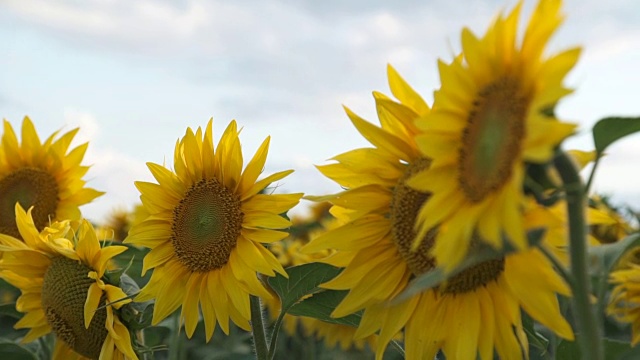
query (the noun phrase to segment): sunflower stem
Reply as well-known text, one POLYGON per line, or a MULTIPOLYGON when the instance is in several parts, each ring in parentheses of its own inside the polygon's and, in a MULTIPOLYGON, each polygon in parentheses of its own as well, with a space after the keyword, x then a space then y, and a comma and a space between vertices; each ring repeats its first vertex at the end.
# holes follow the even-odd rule
POLYGON ((176 311, 173 316, 174 323, 173 336, 171 337, 168 356, 169 360, 180 360, 181 344, 181 323, 180 314, 176 311))
POLYGON ((573 293, 574 316, 578 329, 578 339, 581 350, 581 359, 604 359, 600 323, 596 321, 595 310, 590 301, 591 292, 587 266, 587 251, 585 211, 586 201, 586 191, 579 174, 572 161, 566 153, 559 151, 554 159, 554 164, 565 186, 569 226, 569 241, 571 274, 574 280, 571 284, 573 293))
POLYGON ((274 325, 274 327, 272 332, 271 339, 269 347, 268 358, 269 360, 274 359, 275 355, 275 351, 277 346, 277 341, 279 332, 282 325, 283 319, 285 314, 286 314, 282 309, 274 325))
MULTIPOLYGON (((145 343, 145 337, 144 330, 140 329, 140 330, 135 331, 135 337, 138 345, 142 347, 144 347, 145 343)), ((143 360, 147 360, 149 354, 145 352, 145 353, 138 354, 137 352, 135 353, 143 360)))
POLYGON ((585 191, 587 194, 590 190, 595 174, 600 158, 600 153, 597 153, 596 156, 595 160, 588 179, 587 183, 585 187, 585 191))
POLYGON ((256 353, 256 358, 259 360, 265 360, 269 359, 269 351, 267 344, 266 334, 263 322, 262 310, 259 297, 250 294, 251 323, 255 349, 256 353))

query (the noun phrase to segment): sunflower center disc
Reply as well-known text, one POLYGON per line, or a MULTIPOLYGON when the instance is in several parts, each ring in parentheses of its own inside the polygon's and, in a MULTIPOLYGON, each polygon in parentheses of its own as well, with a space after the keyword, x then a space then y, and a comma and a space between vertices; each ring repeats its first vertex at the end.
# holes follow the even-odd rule
POLYGON ((468 268, 447 280, 444 288, 443 293, 460 294, 472 291, 479 287, 487 284, 492 281, 495 281, 504 270, 504 259, 496 259, 483 262, 468 268))
POLYGON ((236 245, 237 239, 240 233, 243 217, 239 196, 232 193, 215 179, 202 180, 191 187, 180 202, 174 209, 171 240, 176 254, 180 262, 193 272, 205 272, 220 268, 227 263, 231 252, 236 245))
POLYGON ((427 272, 435 267, 435 259, 428 253, 435 241, 435 231, 429 231, 416 251, 411 251, 411 246, 416 236, 416 232, 414 231, 415 219, 422 205, 430 197, 429 193, 420 192, 408 187, 405 183, 408 179, 417 173, 428 168, 431 161, 424 159, 420 159, 409 165, 403 176, 399 181, 394 190, 391 205, 392 237, 401 255, 414 275, 418 275, 427 272))
MULTIPOLYGON (((61 256, 53 258, 51 264, 45 274, 42 289, 42 307, 49 324, 58 338, 62 340, 77 353, 92 359, 98 359, 104 342, 108 334, 105 325, 107 316, 105 308, 97 310, 94 315, 88 329, 84 325, 84 307, 89 287, 95 281, 87 276, 91 269, 77 261, 61 256)), ((105 303, 107 297, 103 296, 100 301, 101 306, 105 303)))
POLYGON ((43 230, 49 223, 49 218, 54 218, 59 201, 58 185, 56 179, 49 173, 40 169, 27 167, 19 169, 10 173, 0 180, 0 233, 6 234, 16 238, 21 239, 15 220, 15 205, 18 201, 26 211, 29 207, 34 206, 32 213, 35 226, 39 230, 43 230))
MULTIPOLYGON (((399 181, 394 190, 391 205, 392 237, 401 255, 414 275, 420 275, 428 272, 436 267, 436 261, 429 253, 435 242, 438 229, 428 231, 418 248, 412 252, 411 246, 416 236, 414 228, 416 219, 421 207, 429 199, 430 194, 417 191, 405 185, 406 180, 421 171, 429 168, 430 160, 421 159, 409 165, 403 176, 399 181)), ((497 279, 504 269, 504 259, 497 259, 484 262, 471 267, 448 279, 443 292, 457 294, 468 292, 497 279)))
POLYGON ((522 95, 517 81, 509 78, 502 78, 487 86, 478 93, 468 117, 467 125, 463 132, 462 143, 459 154, 460 160, 458 164, 460 177, 459 183, 467 198, 474 202, 479 202, 488 194, 500 188, 510 177, 515 159, 519 156, 525 129, 525 119, 528 106, 528 98, 522 95))

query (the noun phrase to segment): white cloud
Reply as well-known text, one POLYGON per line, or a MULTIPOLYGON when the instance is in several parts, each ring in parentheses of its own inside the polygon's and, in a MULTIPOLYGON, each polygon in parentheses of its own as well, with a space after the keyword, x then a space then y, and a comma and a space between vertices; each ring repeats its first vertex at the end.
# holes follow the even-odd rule
POLYGON ((79 144, 87 142, 95 142, 99 134, 100 127, 96 118, 92 114, 68 107, 64 109, 63 115, 66 129, 80 128, 80 129, 74 139, 75 144, 79 144))
POLYGON ((84 178, 87 182, 87 186, 107 193, 88 204, 81 207, 84 216, 98 223, 105 220, 106 215, 116 208, 131 208, 132 204, 136 202, 139 197, 139 193, 134 184, 135 181, 154 181, 143 161, 139 160, 120 150, 112 143, 108 134, 103 134, 99 125, 99 120, 91 113, 72 107, 65 107, 64 112, 65 131, 78 127, 79 131, 74 140, 75 146, 89 141, 89 146, 82 165, 91 165, 90 170, 84 178))
POLYGON ((169 44, 173 45, 192 36, 207 22, 207 13, 202 5, 197 2, 190 2, 188 7, 183 10, 170 5, 148 0, 138 1, 97 1, 82 3, 71 1, 60 1, 54 2, 43 0, 10 0, 5 2, 13 11, 27 21, 35 23, 44 27, 72 34, 80 38, 89 39, 93 38, 109 42, 120 42, 129 46, 138 46, 143 45, 149 50, 169 44))
POLYGON ((98 149, 94 148, 92 155, 92 166, 85 178, 89 180, 87 186, 88 186, 107 193, 81 208, 84 216, 97 222, 101 222, 105 220, 105 216, 114 209, 124 207, 130 209, 133 203, 138 202, 139 193, 134 184, 135 181, 154 181, 143 161, 139 161, 124 153, 113 149, 98 149))

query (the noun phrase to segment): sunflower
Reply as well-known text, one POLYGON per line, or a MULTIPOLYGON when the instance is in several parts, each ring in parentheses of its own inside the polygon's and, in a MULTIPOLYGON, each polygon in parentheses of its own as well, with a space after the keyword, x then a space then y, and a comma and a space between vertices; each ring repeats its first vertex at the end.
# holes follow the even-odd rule
POLYGON ((506 17, 500 15, 481 39, 465 28, 462 32, 462 54, 448 64, 439 62, 439 71, 442 85, 435 93, 433 111, 417 123, 423 132, 416 138, 422 155, 432 159, 432 164, 407 182, 413 189, 434 194, 419 212, 419 231, 413 249, 417 248, 427 233, 438 225, 439 229, 433 252, 444 269, 452 269, 463 259, 473 237, 499 248, 503 247, 503 235, 518 249, 525 249, 527 242, 522 217, 524 196, 523 187, 526 163, 547 163, 552 159, 555 149, 561 141, 574 132, 575 125, 560 122, 548 113, 562 97, 572 92, 562 85, 563 78, 576 62, 580 52, 578 48, 565 51, 549 58, 543 56, 545 45, 562 20, 560 12, 561 0, 541 0, 534 11, 521 42, 517 43, 518 20, 521 3, 506 17))
MULTIPOLYGON (((427 232, 417 249, 413 250, 416 217, 424 203, 431 201, 429 193, 418 191, 407 185, 408 180, 431 166, 430 160, 420 156, 413 139, 418 130, 412 126, 414 120, 429 113, 427 105, 393 69, 389 67, 389 81, 392 92, 400 102, 375 94, 381 128, 365 122, 347 111, 357 128, 375 147, 355 150, 336 156, 338 163, 318 167, 322 172, 348 190, 333 195, 308 197, 313 200, 333 202, 331 213, 345 224, 318 237, 304 247, 303 251, 309 253, 331 249, 338 251, 323 261, 346 268, 335 278, 321 286, 328 289, 350 291, 331 315, 340 318, 364 308, 364 314, 355 336, 362 339, 379 331, 376 353, 379 360, 392 337, 404 328, 404 338, 407 358, 433 358, 440 349, 449 358, 475 358, 478 352, 482 359, 493 359, 494 348, 502 358, 514 359, 522 358, 528 349, 521 319, 521 309, 565 339, 573 339, 572 329, 560 313, 556 294, 569 295, 569 288, 554 271, 552 263, 536 248, 481 263, 462 272, 440 285, 397 305, 390 306, 390 302, 405 289, 412 278, 431 271, 439 265, 430 252, 437 243, 437 229, 427 232)), ((536 229, 548 215, 528 199, 525 225, 535 224, 536 229)))
POLYGON ((622 214, 620 210, 612 206, 607 198, 604 198, 598 195, 590 196, 589 203, 589 211, 598 211, 608 216, 611 220, 609 223, 590 225, 590 235, 596 238, 598 242, 603 244, 610 243, 614 243, 619 241, 636 230, 622 214))
POLYGON ((88 221, 84 220, 76 228, 70 221, 56 222, 39 233, 33 219, 33 207, 25 212, 18 202, 15 206, 15 214, 22 241, 8 235, 0 234, 0 251, 4 254, 0 267, 0 277, 21 290, 21 294, 16 303, 17 310, 26 313, 16 324, 15 328, 30 328, 22 342, 30 342, 53 331, 57 339, 53 359, 66 359, 71 358, 138 359, 132 347, 129 331, 118 317, 118 308, 131 301, 121 289, 105 282, 104 275, 110 259, 126 250, 125 246, 112 246, 101 248, 94 229, 88 221), (76 233, 78 238, 71 238, 76 233))
POLYGON ((9 121, 4 120, 4 130, 0 146, 0 233, 9 235, 19 239, 20 235, 17 227, 14 210, 15 204, 19 202, 24 209, 34 206, 33 219, 37 229, 41 232, 51 221, 62 220, 79 220, 81 216, 79 206, 90 202, 104 193, 85 187, 85 182, 82 178, 88 170, 89 166, 80 166, 87 148, 88 142, 68 151, 70 144, 78 131, 77 127, 57 138, 57 131, 41 143, 33 124, 29 118, 25 116, 22 126, 22 141, 21 145, 9 121))
POLYGON ((120 242, 125 239, 131 226, 134 214, 123 208, 115 208, 108 215, 105 222, 96 229, 96 232, 99 239, 108 239, 120 242))
POLYGON ((638 265, 638 252, 636 248, 636 251, 630 251, 631 254, 622 259, 619 268, 611 273, 609 282, 615 286, 611 294, 607 312, 619 321, 625 323, 631 323, 632 331, 632 339, 631 346, 636 346, 640 341, 640 265, 638 265))
POLYGON ((256 272, 273 277, 275 272, 288 276, 277 260, 262 244, 280 240, 288 236, 287 232, 275 230, 290 227, 290 221, 280 215, 298 203, 302 194, 268 194, 264 191, 268 185, 287 176, 293 170, 281 171, 257 181, 265 163, 270 139, 264 141, 242 172, 243 160, 236 122, 232 121, 225 130, 214 152, 211 119, 204 132, 199 127, 195 133, 189 127, 184 137, 176 143, 174 161, 175 173, 158 164, 148 163, 148 167, 158 183, 136 182, 144 206, 149 215, 146 220, 133 226, 125 242, 151 248, 143 263, 143 275, 148 269, 155 268, 150 280, 135 300, 144 301, 156 298, 152 323, 157 324, 182 305, 181 318, 185 319, 186 335, 193 336, 198 320, 198 303, 202 309, 207 339, 211 338, 217 322, 225 333, 229 334, 229 318, 241 328, 248 330, 250 317, 249 295, 271 296, 256 276, 256 272))

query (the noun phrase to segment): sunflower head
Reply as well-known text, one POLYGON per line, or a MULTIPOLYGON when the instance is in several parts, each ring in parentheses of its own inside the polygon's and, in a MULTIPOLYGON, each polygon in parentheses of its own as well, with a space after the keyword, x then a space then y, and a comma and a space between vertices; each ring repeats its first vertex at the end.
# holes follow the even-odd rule
POLYGON ((580 49, 572 49, 550 57, 542 55, 547 42, 561 22, 560 0, 540 0, 527 26, 521 41, 517 35, 520 5, 507 15, 499 15, 484 36, 478 37, 466 28, 462 33, 462 54, 449 63, 439 62, 439 69, 442 85, 435 93, 433 111, 418 121, 418 127, 424 131, 415 138, 422 155, 432 160, 431 167, 417 174, 407 184, 417 190, 434 194, 422 208, 418 217, 419 232, 415 240, 414 249, 425 238, 425 234, 437 226, 440 232, 432 253, 446 269, 451 269, 461 262, 475 238, 501 249, 506 239, 519 249, 527 247, 526 232, 523 225, 524 181, 526 164, 544 164, 549 162, 560 143, 575 130, 575 125, 559 121, 547 111, 570 92, 562 83, 565 76, 577 61, 580 49))
POLYGON ((0 233, 20 238, 14 211, 15 204, 19 203, 23 208, 35 207, 32 213, 34 224, 38 230, 43 230, 50 222, 63 219, 80 220, 79 206, 87 203, 104 193, 85 187, 85 182, 82 178, 89 167, 80 165, 88 144, 83 144, 69 151, 69 146, 78 130, 77 128, 58 137, 56 132, 41 143, 33 124, 29 118, 25 117, 22 126, 22 142, 20 143, 12 126, 8 121, 4 120, 4 131, 0 145, 0 233))
POLYGON ((16 203, 15 214, 22 241, 7 235, 0 235, 0 252, 4 253, 0 267, 0 276, 19 289, 22 293, 16 304, 17 310, 26 314, 14 327, 30 329, 23 341, 28 342, 51 332, 55 334, 57 341, 55 353, 61 356, 70 352, 89 358, 120 358, 124 355, 132 359, 138 359, 132 347, 129 331, 119 318, 119 308, 131 301, 120 287, 108 283, 104 275, 110 259, 126 250, 124 246, 112 246, 101 248, 92 225, 86 219, 79 222, 55 222, 39 232, 34 223, 31 209, 26 212, 16 203))
MULTIPOLYGON (((518 174, 519 170, 507 169, 504 164, 510 161, 496 147, 515 148, 514 140, 507 138, 508 132, 518 135, 527 132, 525 124, 506 124, 528 112, 528 105, 521 104, 532 95, 508 76, 479 87, 478 101, 469 105, 472 112, 454 122, 461 113, 459 109, 442 110, 459 99, 456 94, 445 100, 437 100, 432 109, 390 67, 389 78, 392 91, 398 102, 374 92, 381 127, 373 126, 349 111, 348 115, 358 130, 375 147, 353 150, 334 157, 337 163, 318 167, 320 171, 346 189, 335 195, 307 197, 316 201, 329 201, 334 205, 329 212, 341 221, 340 225, 313 239, 301 250, 306 253, 333 250, 333 254, 323 261, 345 269, 321 288, 349 291, 330 315, 338 319, 363 309, 363 316, 354 337, 359 340, 378 333, 376 358, 380 359, 388 343, 404 328, 404 340, 407 358, 433 358, 441 351, 449 358, 473 358, 492 359, 496 352, 501 358, 518 359, 526 356, 527 342, 521 315, 522 310, 565 339, 574 339, 571 327, 561 315, 557 300, 557 294, 569 296, 569 288, 555 272, 552 265, 536 247, 480 263, 452 276, 437 286, 397 303, 411 280, 460 261, 467 254, 487 247, 485 235, 493 233, 501 221, 517 224, 516 211, 504 213, 493 205, 499 215, 464 206, 465 194, 459 182, 466 182, 467 192, 476 191, 481 197, 496 191, 502 173, 518 174), (466 136, 467 154, 480 157, 458 165, 462 139, 466 136), (478 230, 472 221, 476 215, 486 216, 490 225, 478 230), (424 218, 439 217, 428 226, 421 227, 424 218), (496 182, 488 185, 471 176, 483 177, 496 182), (461 169, 470 172, 465 179, 459 178, 461 169), (509 104, 501 104, 511 95, 517 97, 509 104), (474 123, 463 129, 469 116, 474 123), (446 221, 451 214, 456 215, 455 221, 446 221), (486 169, 487 161, 494 169, 486 169)), ((522 197, 515 208, 526 216, 530 199, 522 197)), ((441 67, 461 85, 467 86, 472 81, 441 67)), ((536 224, 547 228, 548 218, 543 214, 535 216, 536 224)), ((453 66, 464 70, 464 58, 458 58, 453 66)), ((522 236, 530 229, 527 223, 522 236)), ((502 28, 492 35, 503 34, 502 28)), ((479 198, 467 199, 472 204, 479 198)))
POLYGON ((108 215, 105 222, 100 226, 96 230, 99 239, 111 239, 115 241, 123 241, 127 235, 134 217, 134 214, 123 208, 119 208, 111 211, 108 215))
MULTIPOLYGON (((633 257, 626 257, 618 270, 613 271, 610 275, 609 282, 615 286, 611 293, 607 313, 622 323, 632 323, 632 337, 631 346, 637 345, 640 341, 640 280, 640 265, 637 264, 637 258, 633 257)), ((637 254, 637 250, 633 253, 637 254)))
POLYGON ((257 180, 265 164, 270 138, 266 139, 244 169, 238 129, 235 120, 229 124, 215 148, 213 141, 213 122, 209 121, 205 129, 187 129, 185 136, 178 141, 175 148, 174 171, 153 163, 147 164, 158 183, 136 182, 141 194, 141 200, 148 218, 133 225, 125 242, 152 248, 143 263, 143 272, 155 268, 150 281, 141 291, 136 301, 156 300, 152 323, 156 324, 181 306, 188 337, 192 336, 198 322, 199 307, 202 308, 207 339, 211 339, 216 323, 228 334, 230 319, 242 328, 249 329, 250 312, 249 295, 271 296, 257 277, 257 272, 271 277, 277 272, 287 276, 282 265, 262 244, 284 239, 289 233, 277 230, 289 227, 292 223, 281 215, 297 204, 302 194, 270 194, 264 188, 292 172, 284 171, 257 180))
POLYGON ((595 195, 589 199, 589 209, 594 209, 602 213, 610 219, 609 223, 592 225, 590 227, 590 233, 598 242, 603 244, 610 243, 614 243, 619 241, 628 235, 634 232, 634 228, 627 219, 625 219, 621 212, 621 209, 614 207, 607 198, 595 195))
MULTIPOLYGON (((44 276, 42 291, 42 308, 48 323, 57 337, 78 353, 89 358, 98 358, 103 344, 108 332, 104 325, 106 321, 106 311, 103 307, 95 313, 89 327, 84 328, 84 307, 89 289, 95 281, 87 276, 92 270, 78 261, 67 258, 63 256, 59 256, 52 259, 49 267, 44 276)), ((98 302, 104 306, 106 296, 98 302)))

